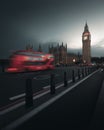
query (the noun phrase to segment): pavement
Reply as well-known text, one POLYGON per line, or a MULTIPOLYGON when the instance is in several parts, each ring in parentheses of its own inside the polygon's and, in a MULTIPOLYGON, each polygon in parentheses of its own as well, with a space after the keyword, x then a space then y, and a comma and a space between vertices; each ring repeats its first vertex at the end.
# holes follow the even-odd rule
POLYGON ((97 100, 95 109, 93 115, 89 128, 90 130, 94 129, 99 130, 104 130, 104 81, 103 81, 101 89, 99 94, 99 98, 97 100))
MULTIPOLYGON (((35 130, 33 129, 40 130, 48 130, 52 129, 56 130, 61 129, 77 130, 78 129, 82 130, 99 129, 99 130, 104 129, 103 123, 104 111, 104 97, 103 99, 104 91, 104 82, 103 84, 104 76, 104 72, 97 71, 90 75, 80 80, 74 84, 69 85, 69 83, 67 87, 63 87, 61 88, 65 91, 58 90, 56 94, 52 95, 49 94, 47 97, 43 97, 39 102, 47 100, 44 102, 37 107, 35 106, 29 112, 24 114, 22 117, 7 125, 6 127, 2 128, 2 130, 13 130, 11 129, 20 130, 24 130, 22 129, 29 130, 35 130)), ((36 100, 35 103, 37 102, 36 100)))

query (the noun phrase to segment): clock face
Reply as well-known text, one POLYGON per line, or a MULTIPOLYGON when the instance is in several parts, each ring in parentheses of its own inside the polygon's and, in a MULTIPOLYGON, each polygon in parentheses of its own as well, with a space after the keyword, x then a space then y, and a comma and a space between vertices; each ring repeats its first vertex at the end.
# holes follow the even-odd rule
POLYGON ((84 40, 87 40, 87 36, 84 36, 84 40))

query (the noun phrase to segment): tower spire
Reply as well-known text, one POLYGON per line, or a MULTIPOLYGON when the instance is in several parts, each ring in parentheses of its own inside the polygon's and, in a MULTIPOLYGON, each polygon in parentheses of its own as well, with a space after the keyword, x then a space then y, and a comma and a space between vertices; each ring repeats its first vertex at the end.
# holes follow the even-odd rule
POLYGON ((62 43, 62 48, 63 46, 63 41, 62 43))
POLYGON ((88 29, 87 20, 84 28, 84 32, 89 32, 89 27, 88 29))
POLYGON ((39 46, 38 51, 41 52, 42 52, 42 49, 40 43, 39 46))
POLYGON ((33 45, 31 45, 30 43, 26 45, 26 50, 31 51, 33 50, 33 45))

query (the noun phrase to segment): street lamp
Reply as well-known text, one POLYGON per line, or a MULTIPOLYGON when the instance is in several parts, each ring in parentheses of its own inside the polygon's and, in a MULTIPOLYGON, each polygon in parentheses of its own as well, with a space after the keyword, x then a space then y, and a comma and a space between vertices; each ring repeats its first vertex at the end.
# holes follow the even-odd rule
POLYGON ((85 65, 86 61, 86 60, 83 61, 85 65))
POLYGON ((73 63, 75 63, 75 61, 77 60, 73 59, 73 63))

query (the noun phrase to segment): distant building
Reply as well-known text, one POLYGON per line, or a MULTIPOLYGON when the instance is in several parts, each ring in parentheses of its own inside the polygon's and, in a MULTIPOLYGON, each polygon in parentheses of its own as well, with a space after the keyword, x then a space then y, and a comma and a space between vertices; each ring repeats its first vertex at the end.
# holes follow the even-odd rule
POLYGON ((91 46, 90 48, 91 44, 90 46, 91 42, 91 35, 89 31, 87 23, 86 22, 84 29, 84 31, 82 35, 82 46, 83 44, 82 51, 82 57, 83 63, 88 64, 92 63, 91 62, 91 46))
POLYGON ((53 54, 55 58, 55 64, 67 64, 67 44, 64 46, 62 41, 62 45, 57 44, 57 46, 53 47, 53 45, 50 47, 49 45, 49 53, 53 54))
POLYGON ((71 64, 75 63, 74 64, 78 62, 79 58, 78 60, 78 55, 72 53, 68 53, 67 50, 67 44, 65 45, 63 45, 63 42, 61 45, 57 44, 58 45, 54 47, 52 44, 51 48, 49 45, 49 53, 53 54, 55 58, 55 64, 63 64, 64 65, 71 64))
POLYGON ((81 56, 78 55, 73 53, 68 53, 67 56, 67 63, 70 64, 79 64, 81 61, 81 56))
POLYGON ((27 45, 26 46, 26 50, 31 51, 33 50, 33 45, 29 44, 27 45))
MULTIPOLYGON (((33 45, 29 44, 27 45, 26 46, 26 50, 31 51, 33 51, 33 45)), ((39 52, 42 52, 42 49, 40 43, 37 51, 39 52)))

